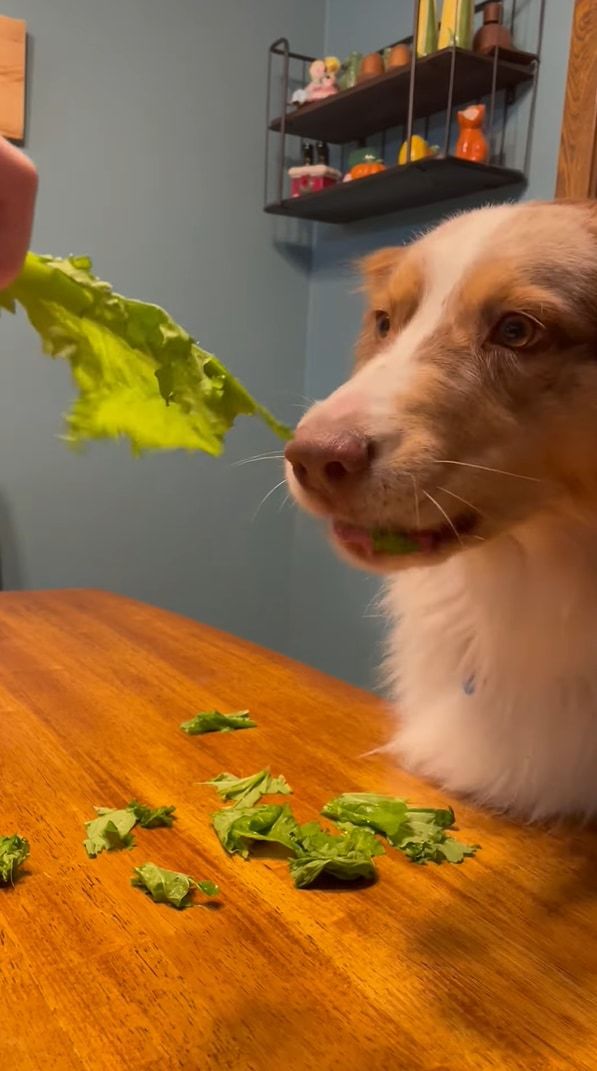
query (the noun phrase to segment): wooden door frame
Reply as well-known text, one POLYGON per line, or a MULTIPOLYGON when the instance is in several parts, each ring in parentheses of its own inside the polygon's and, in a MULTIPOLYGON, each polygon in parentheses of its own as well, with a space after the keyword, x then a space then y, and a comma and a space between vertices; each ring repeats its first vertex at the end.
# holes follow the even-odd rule
POLYGON ((576 0, 573 21, 557 176, 556 198, 580 198, 597 197, 597 0, 576 0))

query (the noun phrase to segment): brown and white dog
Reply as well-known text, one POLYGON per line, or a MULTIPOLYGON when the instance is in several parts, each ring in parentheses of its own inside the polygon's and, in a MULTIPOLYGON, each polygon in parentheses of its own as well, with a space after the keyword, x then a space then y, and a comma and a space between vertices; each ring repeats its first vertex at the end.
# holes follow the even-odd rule
POLYGON ((362 263, 368 300, 353 378, 306 413, 286 451, 288 483, 299 504, 327 520, 334 545, 350 563, 388 575, 386 607, 394 621, 387 666, 399 706, 399 728, 391 747, 410 768, 493 807, 531 817, 597 813, 597 206, 583 203, 530 203, 486 208, 452 218, 408 247, 381 249, 362 263), (413 552, 394 555, 375 548, 376 533, 407 538, 413 552))

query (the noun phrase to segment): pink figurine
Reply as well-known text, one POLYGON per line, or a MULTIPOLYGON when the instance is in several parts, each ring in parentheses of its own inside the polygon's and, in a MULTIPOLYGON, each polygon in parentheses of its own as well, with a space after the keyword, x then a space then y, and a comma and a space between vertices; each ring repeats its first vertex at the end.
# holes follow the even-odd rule
POLYGON ((292 103, 300 104, 310 101, 321 100, 338 93, 338 87, 336 83, 336 75, 340 68, 340 61, 335 57, 327 57, 322 60, 314 60, 309 67, 311 81, 304 89, 295 91, 292 98, 292 103))

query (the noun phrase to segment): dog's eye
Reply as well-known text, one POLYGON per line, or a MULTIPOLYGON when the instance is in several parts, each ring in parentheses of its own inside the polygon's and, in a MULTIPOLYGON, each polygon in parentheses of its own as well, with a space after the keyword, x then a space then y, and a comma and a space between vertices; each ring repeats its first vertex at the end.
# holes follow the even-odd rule
POLYGON ((389 315, 384 310, 377 310, 375 313, 375 325, 377 336, 383 339, 388 335, 391 327, 391 323, 389 315))
POLYGON ((525 314, 515 313, 509 313, 502 317, 493 329, 491 336, 491 340, 494 344, 513 349, 523 349, 529 347, 537 338, 542 328, 541 324, 525 314))

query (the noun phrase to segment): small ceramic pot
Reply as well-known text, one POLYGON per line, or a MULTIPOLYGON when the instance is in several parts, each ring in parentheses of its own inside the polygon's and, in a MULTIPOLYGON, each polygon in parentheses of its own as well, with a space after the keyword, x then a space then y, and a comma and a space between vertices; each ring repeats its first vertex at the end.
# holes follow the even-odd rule
POLYGON ((407 44, 396 44, 390 51, 386 63, 386 69, 394 69, 407 66, 411 61, 411 50, 407 44))
POLYGON ((377 52, 373 52, 364 56, 360 65, 358 79, 358 83, 377 76, 384 72, 384 67, 383 58, 381 54, 377 52))

